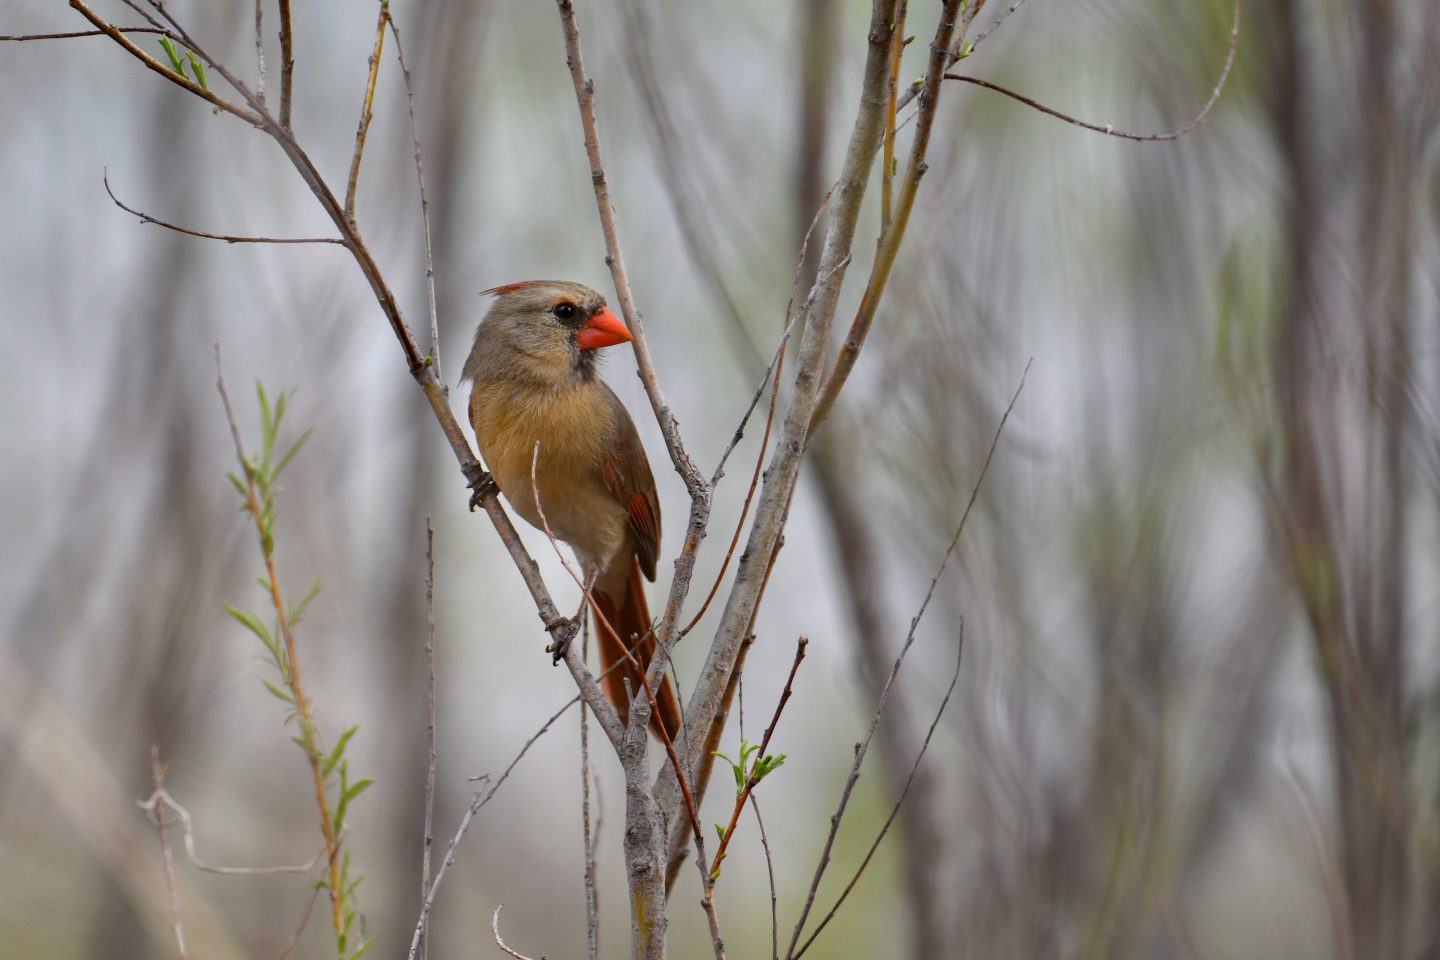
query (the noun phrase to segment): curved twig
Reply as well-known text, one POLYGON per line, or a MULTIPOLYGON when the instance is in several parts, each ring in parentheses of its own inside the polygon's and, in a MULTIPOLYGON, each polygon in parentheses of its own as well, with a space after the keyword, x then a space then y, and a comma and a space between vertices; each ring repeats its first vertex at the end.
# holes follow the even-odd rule
POLYGON ((1200 110, 1192 119, 1176 130, 1157 134, 1142 134, 1116 130, 1112 124, 1097 124, 1080 119, 1047 106, 1029 97, 989 81, 967 75, 945 74, 943 78, 972 84, 1002 94, 1038 111, 1084 129, 1110 136, 1137 142, 1159 142, 1179 139, 1202 123, 1218 100, 1228 79, 1234 60, 1240 26, 1241 12, 1240 1, 1235 1, 1232 25, 1222 70, 1208 98, 1200 110))
POLYGON ((211 233, 188 228, 162 220, 130 206, 119 200, 108 181, 108 169, 102 172, 102 179, 105 190, 116 206, 140 219, 142 223, 153 224, 175 232, 190 236, 223 241, 232 244, 246 243, 253 244, 332 244, 344 246, 346 242, 339 238, 283 238, 256 236, 224 235, 211 233))
MULTIPOLYGON (((504 904, 499 902, 492 917, 492 933, 495 941, 501 950, 516 960, 532 960, 509 947, 501 937, 498 926, 500 913, 503 908, 504 904)), ((548 960, 543 954, 539 960, 548 960)))

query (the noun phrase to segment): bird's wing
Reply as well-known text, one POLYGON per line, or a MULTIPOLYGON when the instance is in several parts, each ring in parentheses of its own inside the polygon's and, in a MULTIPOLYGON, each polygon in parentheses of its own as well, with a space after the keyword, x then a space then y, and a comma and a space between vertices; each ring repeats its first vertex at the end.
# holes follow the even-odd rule
POLYGON ((650 581, 655 579, 661 532, 661 516, 653 475, 637 431, 631 418, 618 399, 607 389, 615 424, 615 442, 603 458, 602 469, 606 486, 626 511, 630 528, 634 536, 641 570, 650 581))

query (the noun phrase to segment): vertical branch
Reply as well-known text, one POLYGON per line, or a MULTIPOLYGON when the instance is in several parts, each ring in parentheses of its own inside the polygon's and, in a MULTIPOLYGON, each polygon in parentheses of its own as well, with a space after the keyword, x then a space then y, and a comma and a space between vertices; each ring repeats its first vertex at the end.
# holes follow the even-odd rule
POLYGON ((398 25, 390 13, 387 3, 385 15, 395 42, 395 49, 401 71, 407 106, 407 112, 410 126, 419 194, 425 259, 425 271, 430 340, 430 356, 435 376, 444 388, 444 379, 441 363, 441 349, 439 335, 434 262, 428 200, 423 169, 422 156, 415 110, 413 81, 405 57, 398 25))
MULTIPOLYGON (((434 645, 435 628, 434 609, 434 533, 430 518, 426 517, 426 608, 427 622, 426 645, 428 706, 427 730, 428 757, 425 799, 424 832, 422 852, 422 903, 431 887, 431 861, 433 841, 433 821, 437 752, 437 712, 434 645)), ((421 959, 428 953, 428 914, 421 919, 421 959)))
MULTIPOLYGON (((595 878, 595 839, 592 830, 590 795, 591 770, 590 765, 587 708, 583 701, 580 706, 580 730, 582 793, 582 820, 584 851, 584 877, 587 943, 587 960, 598 960, 598 927, 597 894, 595 878)), ((589 635, 588 621, 582 625, 582 659, 588 660, 589 635)))
POLYGON ((932 42, 924 85, 919 95, 920 101, 909 161, 893 217, 880 238, 868 283, 859 307, 832 369, 827 377, 811 425, 818 426, 828 414, 858 357, 886 286, 907 227, 921 180, 929 168, 925 161, 945 71, 959 18, 963 16, 965 28, 984 2, 979 0, 968 10, 963 0, 946 0, 932 42))
POLYGON ((164 768, 160 760, 158 744, 152 744, 150 754, 154 801, 153 812, 162 853, 165 879, 171 915, 171 924, 175 937, 180 960, 188 960, 183 927, 180 913, 178 888, 174 871, 172 851, 167 832, 165 799, 167 795, 163 788, 164 768))
POLYGON ((281 93, 281 102, 279 118, 280 127, 286 131, 291 131, 291 121, 293 90, 294 59, 291 8, 291 0, 279 0, 281 54, 282 58, 281 93))
POLYGON ((344 215, 351 222, 355 222, 355 206, 361 162, 372 114, 373 101, 382 57, 386 25, 389 18, 387 3, 380 3, 374 43, 368 62, 368 76, 350 169, 344 207, 344 215))
POLYGON ((257 65, 257 73, 256 96, 263 103, 265 99, 266 85, 265 62, 263 36, 263 0, 255 0, 255 45, 257 65))
POLYGON ((893 200, 893 182, 896 169, 895 147, 897 100, 900 70, 905 45, 905 21, 907 9, 907 0, 900 0, 892 26, 891 57, 882 162, 881 207, 881 230, 887 230, 892 222, 893 200))

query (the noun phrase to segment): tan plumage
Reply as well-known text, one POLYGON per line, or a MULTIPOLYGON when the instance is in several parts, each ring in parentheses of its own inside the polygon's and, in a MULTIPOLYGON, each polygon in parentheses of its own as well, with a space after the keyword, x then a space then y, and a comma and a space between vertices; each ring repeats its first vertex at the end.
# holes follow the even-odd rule
MULTIPOLYGON (((655 645, 640 574, 654 580, 660 537, 660 513, 653 477, 634 423, 614 393, 595 375, 595 348, 629 340, 628 333, 597 292, 580 284, 561 281, 535 281, 495 288, 496 299, 478 329, 463 375, 475 383, 469 410, 482 458, 500 490, 518 514, 536 527, 543 527, 530 482, 535 443, 540 443, 535 485, 552 532, 571 547, 594 584, 595 609, 615 629, 613 635, 596 619, 596 634, 608 695, 625 716, 628 710, 625 682, 639 691, 640 675, 631 664, 610 670, 631 645, 640 664, 649 664, 655 645)), ((679 705, 667 676, 658 694, 653 720, 674 735, 679 727, 679 705)))

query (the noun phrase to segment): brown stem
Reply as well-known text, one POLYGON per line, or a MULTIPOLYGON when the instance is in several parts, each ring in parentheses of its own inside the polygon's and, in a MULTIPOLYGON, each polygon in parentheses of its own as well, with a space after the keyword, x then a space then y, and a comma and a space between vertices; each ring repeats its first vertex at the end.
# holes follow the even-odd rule
POLYGON ((362 158, 372 114, 373 101, 382 57, 385 32, 389 16, 387 3, 380 3, 374 43, 368 62, 367 83, 350 166, 344 209, 345 216, 351 221, 355 221, 355 203, 362 158))
POLYGON ((282 61, 281 90, 281 103, 279 121, 281 127, 288 132, 291 128, 291 114, 293 94, 293 78, 295 62, 293 47, 293 33, 290 0, 279 0, 280 36, 282 61))

